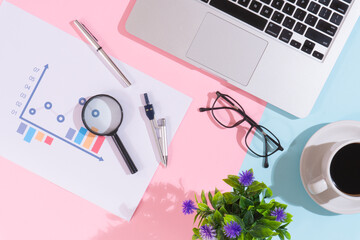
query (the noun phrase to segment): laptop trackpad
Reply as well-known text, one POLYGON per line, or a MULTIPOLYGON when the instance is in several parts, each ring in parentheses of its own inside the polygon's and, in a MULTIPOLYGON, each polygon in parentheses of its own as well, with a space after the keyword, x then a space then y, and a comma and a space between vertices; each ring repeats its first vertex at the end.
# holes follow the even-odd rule
POLYGON ((260 60, 263 53, 267 45, 267 41, 264 40, 228 22, 212 14, 208 13, 201 25, 186 55, 186 56, 202 65, 206 66, 214 71, 243 85, 247 85, 260 60))

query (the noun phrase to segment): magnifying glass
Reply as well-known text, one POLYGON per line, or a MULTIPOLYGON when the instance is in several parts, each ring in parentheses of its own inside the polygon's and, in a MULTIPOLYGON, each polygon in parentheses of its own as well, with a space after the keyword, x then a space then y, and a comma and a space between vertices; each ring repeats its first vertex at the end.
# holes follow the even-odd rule
POLYGON ((114 98, 108 95, 100 94, 101 95, 96 95, 88 99, 84 105, 82 111, 82 120, 87 130, 96 135, 103 136, 111 136, 122 156, 132 175, 138 171, 136 167, 122 142, 117 134, 118 129, 122 123, 123 117, 123 111, 121 106, 119 102, 114 98))

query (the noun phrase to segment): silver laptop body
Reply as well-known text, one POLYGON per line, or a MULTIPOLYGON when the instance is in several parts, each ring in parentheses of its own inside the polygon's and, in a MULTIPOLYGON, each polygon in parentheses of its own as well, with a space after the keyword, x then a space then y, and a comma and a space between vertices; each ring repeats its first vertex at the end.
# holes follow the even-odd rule
POLYGON ((137 0, 126 22, 126 28, 129 33, 193 65, 225 80, 230 83, 300 118, 307 116, 311 110, 324 84, 360 14, 360 1, 355 0, 205 0, 137 0))

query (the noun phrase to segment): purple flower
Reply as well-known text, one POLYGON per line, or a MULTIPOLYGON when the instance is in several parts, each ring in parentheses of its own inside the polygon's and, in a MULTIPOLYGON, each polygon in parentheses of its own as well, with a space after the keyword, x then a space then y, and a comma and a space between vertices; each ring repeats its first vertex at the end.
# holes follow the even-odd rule
POLYGON ((191 214, 195 211, 193 210, 197 210, 197 209, 194 202, 191 200, 185 200, 182 205, 183 209, 182 210, 185 215, 190 214, 191 214))
POLYGON ((205 240, 215 240, 216 238, 216 230, 210 225, 206 224, 206 225, 201 226, 199 231, 202 239, 205 240))
POLYGON ((275 208, 272 212, 271 210, 271 214, 269 215, 274 216, 276 217, 276 221, 277 221, 281 222, 285 220, 286 216, 287 216, 283 208, 275 208))
POLYGON ((243 172, 239 174, 239 181, 242 185, 246 187, 249 186, 254 182, 254 178, 253 173, 249 170, 245 170, 247 171, 241 171, 243 172))
POLYGON ((233 221, 230 222, 224 226, 225 237, 226 235, 229 238, 235 238, 241 235, 242 228, 241 227, 239 224, 233 221))

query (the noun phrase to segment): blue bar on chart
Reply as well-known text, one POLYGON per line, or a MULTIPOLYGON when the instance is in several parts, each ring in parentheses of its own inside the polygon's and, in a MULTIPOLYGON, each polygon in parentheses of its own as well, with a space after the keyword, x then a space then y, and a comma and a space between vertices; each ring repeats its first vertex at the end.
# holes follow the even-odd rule
POLYGON ((71 128, 70 127, 65 137, 70 140, 72 140, 76 132, 76 130, 71 128))
MULTIPOLYGON (((70 127, 67 132, 65 136, 65 138, 79 145, 83 144, 82 145, 84 148, 89 149, 91 148, 91 151, 97 154, 98 154, 99 151, 104 142, 105 138, 104 136, 97 136, 89 131, 83 127, 82 126, 77 134, 75 133, 78 131, 70 127)), ((92 129, 96 132, 98 130, 92 129)))
POLYGON ((76 137, 75 138, 74 142, 80 145, 85 136, 87 132, 87 130, 85 128, 81 127, 76 137))
POLYGON ((27 132, 24 138, 24 142, 25 141, 30 143, 35 134, 36 130, 37 129, 35 129, 31 127, 30 127, 27 132))
POLYGON ((20 134, 24 134, 25 131, 27 127, 27 125, 21 122, 17 130, 18 133, 20 134))

